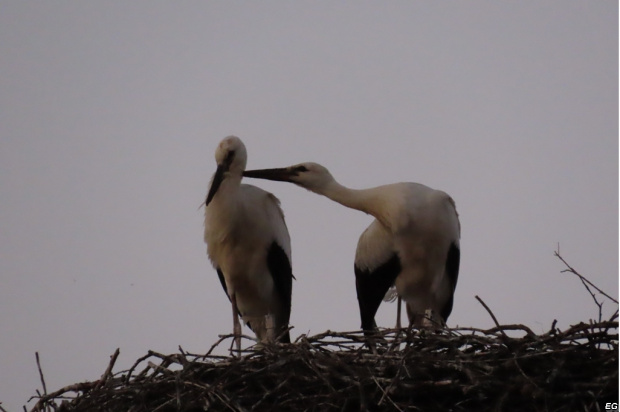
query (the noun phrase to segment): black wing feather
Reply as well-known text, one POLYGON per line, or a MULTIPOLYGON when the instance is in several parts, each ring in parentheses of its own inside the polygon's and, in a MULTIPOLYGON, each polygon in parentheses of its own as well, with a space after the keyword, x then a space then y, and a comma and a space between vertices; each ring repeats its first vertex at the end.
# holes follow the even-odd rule
POLYGON ((362 270, 356 266, 354 268, 356 279, 356 287, 362 325, 363 331, 371 331, 376 328, 375 315, 387 291, 394 283, 397 276, 402 271, 400 260, 397 254, 394 254, 388 261, 373 270, 362 270))
MULTIPOLYGON (((293 275, 290 260, 282 248, 275 240, 269 248, 267 256, 267 266, 272 276, 275 288, 283 307, 283 314, 282 322, 283 328, 287 328, 290 320, 292 288, 293 275)), ((284 343, 290 343, 290 338, 288 332, 281 337, 280 341, 284 343)))
POLYGON ((446 265, 446 272, 448 276, 450 283, 452 292, 449 299, 441 310, 441 315, 445 323, 452 311, 453 305, 453 297, 455 289, 457 284, 460 262, 460 249, 455 243, 451 243, 447 256, 446 265))
POLYGON ((216 269, 217 273, 222 286, 226 294, 229 299, 229 301, 231 300, 227 290, 225 279, 223 273, 219 267, 217 268, 216 269))

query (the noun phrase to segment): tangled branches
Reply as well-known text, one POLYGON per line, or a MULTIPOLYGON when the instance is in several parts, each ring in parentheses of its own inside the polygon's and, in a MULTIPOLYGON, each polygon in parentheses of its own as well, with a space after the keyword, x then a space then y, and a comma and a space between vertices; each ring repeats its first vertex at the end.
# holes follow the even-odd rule
MULTIPOLYGON (((549 411, 602 410, 605 402, 616 402, 618 398, 618 322, 613 319, 605 322, 576 324, 563 332, 553 327, 546 334, 537 335, 524 325, 504 325, 485 330, 471 328, 449 329, 437 333, 411 330, 384 330, 376 338, 378 347, 373 351, 367 349, 363 332, 325 333, 310 337, 303 335, 291 344, 250 348, 240 356, 191 355, 180 348, 179 354, 165 355, 151 351, 127 370, 111 374, 114 357, 100 380, 68 386, 48 395, 40 396, 32 411, 140 411, 269 410, 318 411, 331 410, 408 410, 427 411, 512 410, 549 411)), ((219 344, 233 338, 228 334, 220 339, 219 344)))
POLYGON ((618 402, 618 310, 606 321, 602 321, 602 296, 618 303, 561 259, 559 251, 555 254, 568 267, 564 271, 577 275, 599 308, 598 321, 574 325, 564 331, 557 329, 555 320, 548 332, 538 335, 524 325, 501 325, 483 300, 475 296, 489 313, 496 326, 486 330, 471 328, 445 329, 437 332, 413 330, 381 330, 369 341, 361 331, 340 333, 328 331, 314 336, 301 335, 294 343, 254 346, 236 356, 213 356, 214 349, 233 339, 232 335, 222 336, 205 355, 187 353, 179 346, 179 353, 166 355, 151 351, 137 360, 130 369, 112 373, 119 351, 115 352, 101 378, 95 381, 74 384, 48 394, 37 354, 37 359, 43 390, 31 412, 120 412, 269 411, 274 410, 307 411, 355 410, 366 411, 444 411, 603 411, 607 402, 618 402))

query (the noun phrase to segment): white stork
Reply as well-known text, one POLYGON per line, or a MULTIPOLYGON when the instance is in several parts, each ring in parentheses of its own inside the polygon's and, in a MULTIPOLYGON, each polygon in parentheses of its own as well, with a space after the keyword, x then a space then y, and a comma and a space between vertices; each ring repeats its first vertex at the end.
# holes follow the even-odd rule
POLYGON ((278 200, 274 195, 251 185, 241 184, 242 174, 246 166, 247 155, 245 146, 238 137, 228 136, 220 142, 215 153, 217 165, 205 203, 205 226, 204 239, 207 245, 207 253, 232 304, 235 340, 239 350, 241 330, 239 315, 255 334, 260 342, 271 341, 278 335, 280 342, 290 342, 288 327, 291 307, 292 279, 290 238, 278 200))
POLYGON ((367 332, 376 329, 375 314, 387 291, 394 286, 399 297, 405 301, 410 324, 415 326, 444 325, 452 310, 454 293, 458 276, 460 256, 459 242, 460 236, 460 224, 453 199, 447 193, 416 183, 398 183, 360 190, 350 189, 339 184, 324 166, 314 163, 303 163, 285 168, 254 170, 244 172, 244 176, 271 180, 291 182, 346 206, 372 215, 376 218, 362 234, 358 242, 354 267, 362 327, 367 332))

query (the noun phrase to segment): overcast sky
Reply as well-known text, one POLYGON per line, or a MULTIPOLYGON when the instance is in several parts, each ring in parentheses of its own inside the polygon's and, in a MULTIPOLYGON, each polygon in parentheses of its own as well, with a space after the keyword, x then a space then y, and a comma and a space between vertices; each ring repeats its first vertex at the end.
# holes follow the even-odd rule
MULTIPOLYGON (((618 296, 618 2, 559 1, 533 2, 294 2, 276 1, 254 2, 0 2, 0 399, 4 408, 16 412, 40 386, 34 352, 39 351, 49 392, 79 381, 99 379, 116 347, 121 351, 115 371, 128 368, 149 349, 172 354, 180 345, 187 351, 204 354, 219 336, 233 331, 229 303, 207 258, 203 237, 203 201, 215 166, 214 151, 221 138, 234 133, 246 143, 249 168, 278 167, 309 160, 324 164, 341 183, 357 189, 401 181, 416 181, 450 193, 456 202, 462 223, 461 269, 450 326, 491 327, 493 321, 473 296, 480 295, 502 323, 524 323, 537 332, 546 332, 556 318, 561 329, 599 315, 591 297, 553 254, 559 245, 565 259, 605 291, 618 296)), ((354 283, 353 262, 357 239, 373 218, 286 183, 250 181, 280 197, 292 239, 294 282, 291 336, 360 328, 354 283)), ((383 304, 376 320, 380 326, 394 326, 396 305, 383 304)), ((604 317, 617 309, 612 302, 604 301, 604 317)))

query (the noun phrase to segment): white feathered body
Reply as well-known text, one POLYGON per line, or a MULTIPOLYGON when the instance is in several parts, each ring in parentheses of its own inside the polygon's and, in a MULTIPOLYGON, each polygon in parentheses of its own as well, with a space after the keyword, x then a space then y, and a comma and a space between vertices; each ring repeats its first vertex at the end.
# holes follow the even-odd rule
POLYGON ((240 184, 233 179, 225 179, 212 202, 206 207, 204 239, 207 245, 207 254, 214 267, 222 271, 228 295, 236 297, 237 306, 244 322, 249 323, 259 339, 263 340, 265 332, 265 316, 271 314, 276 316, 276 327, 288 324, 288 313, 283 314, 284 309, 267 264, 267 257, 271 243, 276 242, 291 262, 291 252, 290 239, 278 199, 270 193, 251 185, 240 184))
POLYGON ((423 313, 428 309, 438 312, 454 293, 452 283, 447 279, 446 266, 446 259, 451 243, 459 248, 460 225, 454 203, 451 197, 444 192, 416 183, 398 183, 365 190, 370 206, 368 212, 377 217, 360 237, 356 252, 355 265, 365 270, 373 270, 396 253, 399 257, 402 270, 395 282, 396 293, 408 304, 408 309, 415 313, 423 313))

